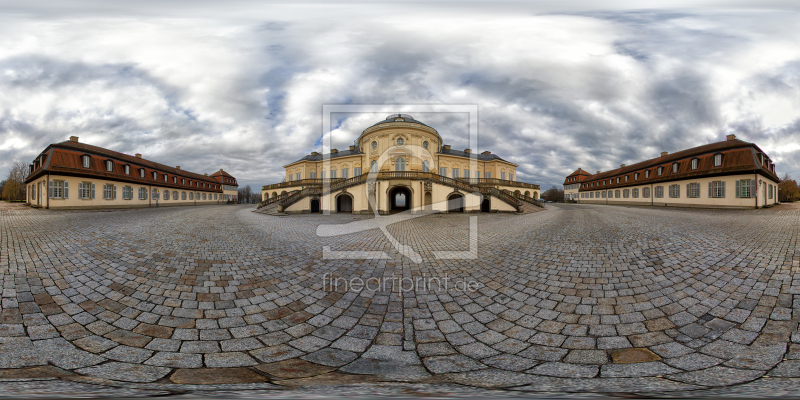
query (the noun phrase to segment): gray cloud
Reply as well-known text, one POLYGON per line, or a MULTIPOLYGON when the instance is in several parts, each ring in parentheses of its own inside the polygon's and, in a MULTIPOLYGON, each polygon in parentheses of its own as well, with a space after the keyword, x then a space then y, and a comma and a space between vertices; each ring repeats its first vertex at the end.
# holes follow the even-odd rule
MULTIPOLYGON (((520 165, 518 178, 544 186, 557 185, 578 166, 591 171, 608 169, 725 138, 727 132, 756 143, 776 159, 778 171, 800 176, 800 53, 797 11, 729 11, 717 9, 627 11, 622 1, 604 11, 560 10, 554 2, 527 9, 510 3, 489 11, 487 4, 467 2, 458 12, 418 4, 410 15, 382 5, 361 5, 358 9, 306 4, 306 8, 248 3, 253 9, 221 9, 215 4, 199 3, 197 9, 182 14, 170 4, 160 15, 149 2, 139 8, 128 3, 92 10, 80 5, 58 11, 32 6, 4 16, 6 27, 0 27, 0 173, 15 159, 29 161, 48 144, 77 134, 84 141, 128 153, 143 152, 147 158, 202 173, 224 168, 244 183, 258 186, 282 179, 282 166, 320 148, 322 104, 386 104, 386 113, 335 115, 334 147, 345 148, 369 125, 402 108, 391 104, 478 104, 480 115, 480 147, 520 165)), ((466 115, 410 113, 438 130, 453 148, 468 148, 466 115)))

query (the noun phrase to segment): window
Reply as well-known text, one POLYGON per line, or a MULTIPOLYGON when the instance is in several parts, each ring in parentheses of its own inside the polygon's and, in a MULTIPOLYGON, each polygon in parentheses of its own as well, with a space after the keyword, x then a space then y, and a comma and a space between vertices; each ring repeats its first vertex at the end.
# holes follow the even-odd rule
MULTIPOLYGON (((346 168, 341 170, 342 174, 342 178, 345 179, 349 178, 349 169, 346 168)), ((296 174, 298 175, 298 181, 300 177, 299 176, 301 174, 296 174)))
POLYGON ((178 200, 178 192, 179 191, 175 190, 173 191, 172 192, 172 199, 174 200, 178 200))
POLYGON ((177 177, 175 176, 173 176, 173 183, 177 184, 177 177))
POLYGON ((678 172, 679 167, 679 163, 673 163, 672 166, 672 172, 673 174, 678 172))
POLYGON ((336 170, 332 170, 331 173, 331 179, 336 179, 337 175, 337 171, 336 170))
POLYGON ((714 167, 718 167, 722 166, 722 154, 720 153, 718 153, 714 155, 714 167))
POLYGON ((125 175, 130 175, 130 166, 128 165, 124 165, 124 171, 125 175))
POLYGON ((422 163, 422 172, 427 173, 431 172, 430 171, 430 163, 428 160, 424 160, 422 163))
POLYGON ((217 200, 218 199, 218 195, 216 194, 214 194, 213 197, 214 200, 217 200))
POLYGON ((151 197, 152 199, 157 201, 159 197, 159 194, 157 189, 152 189, 151 193, 151 197))
POLYGON ((354 177, 362 175, 362 168, 360 167, 354 167, 354 177))
POLYGON ((164 174, 163 179, 164 177, 164 182, 168 182, 168 178, 167 174, 164 174))
POLYGON ((699 166, 699 159, 695 158, 691 160, 691 170, 697 170, 699 166))
POLYGON ((181 184, 184 185, 186 184, 186 182, 185 178, 182 178, 181 180, 181 184))
POLYGON ((189 200, 194 200, 194 194, 193 192, 189 192, 188 197, 189 195, 189 200))
POLYGON ((147 198, 147 189, 145 188, 139 188, 139 200, 146 200, 147 198))
POLYGON ((105 162, 106 166, 106 170, 109 172, 111 172, 113 169, 113 162, 110 160, 106 160, 105 162))
MULTIPOLYGON (((395 161, 395 171, 405 171, 405 161, 402 157, 398 157, 395 161)), ((402 139, 398 139, 399 142, 402 139)))
POLYGON ((624 181, 627 182, 628 182, 629 178, 629 176, 627 175, 624 177, 624 181))
POLYGON ((78 186, 79 194, 79 199, 94 199, 95 197, 94 184, 89 182, 79 182, 79 188, 78 186))
POLYGON ((402 138, 398 138, 396 141, 396 142, 398 146, 402 146, 404 143, 404 139, 402 138))
POLYGON ((769 199, 773 199, 773 185, 770 184, 768 189, 768 197, 769 199))
POLYGON ((169 190, 164 190, 163 199, 165 200, 169 200, 169 190))
POLYGON ((709 183, 709 198, 725 198, 725 181, 714 181, 709 183))
POLYGON ((116 198, 116 189, 115 185, 105 184, 103 186, 103 198, 107 200, 112 200, 116 198))
POLYGON ((646 187, 642 189, 643 198, 650 198, 650 188, 648 187, 646 187))
POLYGON ((629 198, 630 192, 629 194, 629 189, 624 189, 623 192, 623 198, 629 198))
POLYGON ((187 199, 187 195, 186 192, 181 192, 181 200, 185 200, 187 199))
POLYGON ((639 174, 637 171, 634 175, 634 179, 635 181, 639 179, 639 174))
POLYGON ((699 198, 700 196, 700 184, 698 183, 688 183, 687 186, 687 197, 690 198, 699 198))
POLYGON ((664 187, 662 186, 658 186, 656 187, 655 188, 655 198, 663 198, 664 196, 664 187))
POLYGON ((371 144, 371 146, 373 150, 377 149, 377 145, 378 145, 377 141, 373 141, 371 144))
POLYGON ((321 179, 324 179, 322 180, 326 179, 326 171, 321 171, 321 179))
POLYGON ((157 172, 152 172, 152 176, 153 180, 157 180, 157 172))
POLYGON ((680 198, 680 185, 678 184, 674 184, 669 186, 669 197, 672 198, 680 198))
POLYGON ((470 170, 466 169, 464 171, 464 178, 469 179, 470 177, 470 170))
POLYGON ((513 181, 514 180, 513 175, 514 177, 513 173, 509 173, 509 181, 513 181))
POLYGON ((620 178, 618 177, 616 177, 616 183, 619 183, 620 182, 620 178))
POLYGON ((455 178, 459 178, 459 169, 457 168, 453 168, 452 171, 452 177, 455 178))
POLYGON ((439 170, 439 175, 444 176, 448 175, 447 174, 447 168, 445 167, 440 167, 439 170))
POLYGON ((377 166, 377 162, 374 160, 373 160, 370 165, 370 172, 378 172, 377 166))
POLYGON ((316 172, 310 172, 309 175, 310 175, 309 178, 312 179, 316 179, 316 174, 317 176, 316 172))
POLYGON ((639 196, 639 190, 638 188, 634 188, 633 190, 632 188, 632 197, 634 198, 638 198, 639 196))
POLYGON ((745 179, 741 180, 736 180, 736 198, 751 198, 755 197, 756 189, 756 183, 755 179, 745 179))
POLYGON ((293 174, 289 173, 287 176, 287 177, 286 181, 289 182, 293 181, 293 174))
POLYGON ((663 166, 659 166, 657 169, 657 176, 662 176, 663 172, 663 166))
POLYGON ((650 170, 646 170, 645 173, 645 177, 646 179, 649 178, 650 172, 650 170))
POLYGON ((132 187, 127 186, 123 186, 122 191, 122 199, 125 200, 131 200, 132 198, 132 187))
POLYGON ((206 193, 203 193, 202 195, 202 199, 205 200, 206 200, 206 193))
POLYGON ((485 175, 484 173, 486 179, 491 179, 491 172, 489 171, 485 171, 485 175))
POLYGON ((620 198, 620 190, 616 190, 615 192, 615 196, 613 197, 617 198, 620 198))
POLYGON ((144 178, 145 176, 145 170, 142 168, 139 169, 139 174, 140 178, 144 178))
POLYGON ((81 157, 82 161, 82 166, 85 168, 90 168, 90 156, 86 155, 84 155, 81 157))
POLYGON ((428 141, 424 141, 423 143, 423 147, 426 149, 428 149, 429 145, 429 142, 428 141))
POLYGON ((50 190, 49 197, 52 198, 59 199, 68 198, 68 193, 67 195, 68 187, 68 182, 60 181, 53 181, 51 180, 49 184, 50 186, 50 190))
POLYGON ((501 180, 505 180, 505 176, 506 174, 505 172, 501 172, 500 174, 500 178, 501 180))

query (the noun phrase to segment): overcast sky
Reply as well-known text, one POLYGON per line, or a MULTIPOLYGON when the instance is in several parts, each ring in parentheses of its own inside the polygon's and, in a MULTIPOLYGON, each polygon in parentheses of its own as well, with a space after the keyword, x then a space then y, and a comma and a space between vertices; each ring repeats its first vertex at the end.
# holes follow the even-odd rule
MULTIPOLYGON (((201 173, 224 169, 253 188, 282 180, 284 165, 322 147, 322 104, 388 104, 382 113, 336 115, 333 146, 344 150, 364 129, 391 113, 407 111, 401 104, 477 104, 479 111, 479 146, 519 165, 518 179, 547 187, 562 184, 565 176, 580 167, 593 172, 724 139, 727 133, 757 144, 775 160, 778 173, 800 177, 800 10, 789 1, 659 1, 563 2, 441 2, 434 5, 411 2, 284 3, 252 2, 76 2, 0 1, 0 173, 4 178, 13 160, 29 162, 48 145, 78 135, 81 141, 201 173)), ((437 129, 453 148, 468 148, 467 115, 409 113, 437 129)))

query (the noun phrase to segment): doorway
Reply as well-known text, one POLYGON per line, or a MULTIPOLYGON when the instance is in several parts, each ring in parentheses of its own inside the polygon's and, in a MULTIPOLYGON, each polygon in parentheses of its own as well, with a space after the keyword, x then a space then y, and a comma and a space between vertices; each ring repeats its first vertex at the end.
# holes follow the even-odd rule
POLYGON ((310 206, 310 212, 313 213, 319 213, 320 211, 320 203, 319 199, 311 199, 310 206))
POLYGON ((409 188, 401 186, 396 187, 389 190, 390 212, 400 212, 408 210, 411 208, 411 192, 409 188))
POLYGON ((489 196, 484 196, 484 197, 481 204, 481 212, 487 212, 487 213, 491 211, 491 200, 489 196))
POLYGON ((336 209, 337 213, 352 213, 353 209, 353 201, 351 196, 344 194, 340 194, 336 199, 336 209))
POLYGON ((464 196, 458 193, 455 193, 448 196, 448 212, 464 212, 464 196))

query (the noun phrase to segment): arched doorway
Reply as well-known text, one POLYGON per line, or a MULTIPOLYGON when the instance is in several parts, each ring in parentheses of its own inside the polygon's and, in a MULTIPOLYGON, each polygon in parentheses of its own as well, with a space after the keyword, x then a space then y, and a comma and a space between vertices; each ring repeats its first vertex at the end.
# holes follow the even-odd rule
POLYGON ((426 192, 424 196, 424 200, 425 210, 430 211, 432 208, 432 196, 431 192, 426 192))
POLYGON ((524 194, 526 197, 530 197, 530 191, 525 191, 524 194))
POLYGON ((464 212, 464 200, 465 200, 463 195, 459 193, 452 193, 448 198, 448 212, 464 212))
POLYGON ((311 199, 310 206, 310 212, 313 213, 319 213, 320 211, 320 203, 319 199, 318 199, 314 198, 316 199, 311 199))
POLYGON ((481 204, 481 212, 490 212, 491 210, 491 200, 490 196, 484 196, 484 197, 481 204))
POLYGON ((353 209, 353 201, 351 196, 346 194, 340 194, 336 199, 336 213, 352 213, 353 209))
POLYGON ((515 192, 513 193, 520 195, 521 194, 520 190, 515 190, 515 192))
POLYGON ((539 197, 539 196, 538 192, 534 191, 533 193, 533 197, 534 199, 538 199, 539 197))
POLYGON ((398 186, 393 188, 389 192, 389 208, 390 212, 398 212, 407 210, 411 208, 412 206, 411 202, 412 194, 410 189, 406 187, 402 186, 398 186))

